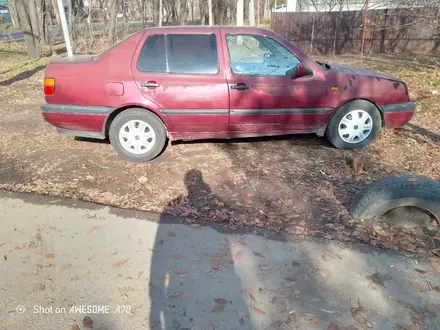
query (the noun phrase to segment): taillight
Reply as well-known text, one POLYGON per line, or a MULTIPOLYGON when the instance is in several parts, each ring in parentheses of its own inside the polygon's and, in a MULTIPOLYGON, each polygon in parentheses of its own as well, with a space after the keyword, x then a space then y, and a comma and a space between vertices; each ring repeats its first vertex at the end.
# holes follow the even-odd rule
POLYGON ((55 91, 55 79, 53 78, 44 78, 44 94, 47 96, 54 95, 55 91))

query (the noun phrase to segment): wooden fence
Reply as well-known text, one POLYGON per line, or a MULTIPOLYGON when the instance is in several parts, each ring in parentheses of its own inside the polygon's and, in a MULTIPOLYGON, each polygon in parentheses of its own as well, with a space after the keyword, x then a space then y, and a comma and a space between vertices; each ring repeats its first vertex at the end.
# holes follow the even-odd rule
POLYGON ((386 53, 409 52, 419 53, 440 52, 440 17, 438 8, 416 8, 414 9, 399 9, 369 10, 364 34, 365 11, 319 12, 302 12, 272 13, 271 28, 278 33, 308 53, 317 54, 326 54, 360 53, 362 49, 362 40, 365 35, 364 46, 364 53, 368 54, 375 53, 386 53))

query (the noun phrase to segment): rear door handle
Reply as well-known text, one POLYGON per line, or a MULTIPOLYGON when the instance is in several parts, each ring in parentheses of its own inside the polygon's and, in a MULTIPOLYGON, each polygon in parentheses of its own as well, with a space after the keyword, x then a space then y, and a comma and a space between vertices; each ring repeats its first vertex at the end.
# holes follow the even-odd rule
POLYGON ((160 84, 159 84, 154 81, 148 81, 150 82, 142 83, 141 82, 141 87, 152 88, 160 87, 160 84))
POLYGON ((248 90, 250 87, 244 84, 239 84, 235 85, 231 85, 230 87, 231 89, 240 90, 248 90))

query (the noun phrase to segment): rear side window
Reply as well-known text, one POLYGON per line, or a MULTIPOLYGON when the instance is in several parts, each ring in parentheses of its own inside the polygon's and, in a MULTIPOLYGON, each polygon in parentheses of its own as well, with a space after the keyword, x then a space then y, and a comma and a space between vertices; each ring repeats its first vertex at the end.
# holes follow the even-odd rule
POLYGON ((166 58, 165 45, 165 40, 164 35, 154 35, 149 37, 148 37, 143 47, 139 56, 138 63, 138 70, 144 72, 155 72, 159 73, 163 72, 167 72, 166 58))
POLYGON ((202 35, 192 34, 188 35, 174 34, 168 35, 155 35, 148 37, 141 51, 138 61, 138 70, 142 72, 148 72, 178 74, 218 74, 218 58, 217 41, 215 35, 202 35))

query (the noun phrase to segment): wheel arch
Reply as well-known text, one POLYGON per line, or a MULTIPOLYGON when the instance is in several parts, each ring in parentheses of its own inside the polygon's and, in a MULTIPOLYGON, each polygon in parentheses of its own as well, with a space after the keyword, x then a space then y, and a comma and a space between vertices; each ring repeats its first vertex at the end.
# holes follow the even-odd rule
POLYGON ((137 105, 127 105, 116 109, 112 112, 110 114, 107 118, 104 124, 104 132, 105 138, 109 138, 109 133, 110 127, 113 121, 116 117, 118 115, 126 110, 133 109, 141 109, 151 113, 161 120, 162 124, 164 125, 167 136, 167 138, 170 138, 168 129, 169 123, 167 119, 160 115, 156 112, 146 107, 137 105))
MULTIPOLYGON (((347 104, 354 101, 363 100, 368 102, 374 105, 378 110, 381 117, 381 127, 384 128, 385 126, 385 117, 384 112, 381 106, 377 104, 374 100, 367 98, 354 98, 349 100, 348 100, 343 103, 335 109, 332 114, 332 117, 342 108, 347 104)), ((319 129, 318 130, 317 135, 321 137, 325 135, 326 130, 331 117, 327 121, 324 126, 319 129)))

